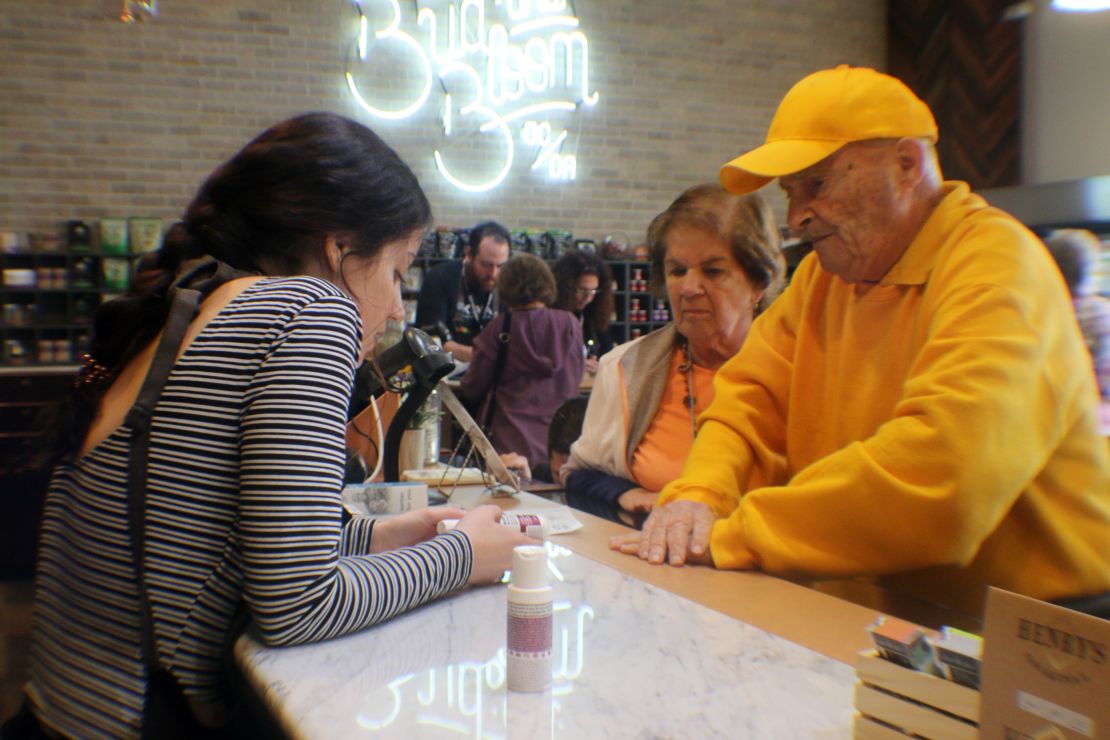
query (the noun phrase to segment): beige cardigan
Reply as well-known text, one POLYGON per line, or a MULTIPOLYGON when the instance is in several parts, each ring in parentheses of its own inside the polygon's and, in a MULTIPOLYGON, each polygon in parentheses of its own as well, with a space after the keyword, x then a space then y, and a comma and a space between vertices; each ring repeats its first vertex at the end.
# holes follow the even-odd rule
POLYGON ((673 322, 649 334, 615 348, 601 358, 584 420, 582 434, 572 446, 569 459, 559 474, 564 485, 568 475, 575 470, 590 469, 631 480, 630 464, 636 449, 654 418, 668 381, 668 375, 673 353, 678 346, 680 337, 673 322))

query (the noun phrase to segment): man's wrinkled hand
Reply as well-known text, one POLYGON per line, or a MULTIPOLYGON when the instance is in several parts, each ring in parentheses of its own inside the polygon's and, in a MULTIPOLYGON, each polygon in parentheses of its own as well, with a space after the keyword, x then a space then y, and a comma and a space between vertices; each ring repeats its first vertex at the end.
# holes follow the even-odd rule
POLYGON ((626 554, 635 555, 653 564, 669 563, 674 566, 680 566, 688 562, 696 564, 712 564, 709 543, 712 526, 716 518, 709 506, 704 503, 679 500, 655 509, 645 522, 642 532, 618 536, 610 539, 610 548, 626 554))

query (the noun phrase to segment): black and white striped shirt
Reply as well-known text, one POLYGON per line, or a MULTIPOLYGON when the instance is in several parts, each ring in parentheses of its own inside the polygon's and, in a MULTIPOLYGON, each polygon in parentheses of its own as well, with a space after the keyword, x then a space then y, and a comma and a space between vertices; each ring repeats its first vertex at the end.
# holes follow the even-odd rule
MULTIPOLYGON (((326 281, 304 277, 260 280, 234 299, 206 326, 175 365, 153 415, 148 479, 146 563, 159 657, 193 701, 219 708, 222 649, 236 606, 244 599, 261 637, 271 645, 288 645, 325 639, 358 630, 463 586, 471 573, 471 549, 466 536, 456 532, 386 554, 368 555, 372 525, 363 519, 341 526, 340 494, 344 459, 345 414, 359 348, 360 320, 352 302, 326 281)), ((127 464, 131 431, 125 423, 84 457, 55 471, 44 512, 38 566, 29 694, 41 722, 66 735, 125 737, 139 734, 147 679, 140 648, 139 600, 127 526, 127 464)))

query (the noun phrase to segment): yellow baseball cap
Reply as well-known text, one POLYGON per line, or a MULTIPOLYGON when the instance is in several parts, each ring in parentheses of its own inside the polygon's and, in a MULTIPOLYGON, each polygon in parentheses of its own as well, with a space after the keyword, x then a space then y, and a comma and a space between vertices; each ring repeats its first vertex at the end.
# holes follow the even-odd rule
POLYGON ((720 181, 727 190, 740 194, 755 191, 776 177, 795 173, 814 165, 850 142, 884 138, 919 137, 937 141, 937 127, 930 108, 899 80, 869 68, 841 66, 812 73, 795 84, 782 100, 769 127, 765 143, 725 164, 720 171, 720 181))

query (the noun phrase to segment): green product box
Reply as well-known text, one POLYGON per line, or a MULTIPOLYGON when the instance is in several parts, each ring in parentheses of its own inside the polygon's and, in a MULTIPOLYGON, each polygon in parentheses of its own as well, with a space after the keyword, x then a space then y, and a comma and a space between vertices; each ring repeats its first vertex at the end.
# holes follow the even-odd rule
POLYGON ((105 254, 128 254, 128 223, 126 218, 102 218, 99 223, 100 245, 101 252, 105 254))
POLYGON ((161 218, 139 217, 133 217, 128 220, 130 249, 133 254, 144 254, 158 249, 161 244, 163 224, 161 218))
POLYGON ((122 258, 115 258, 105 257, 102 262, 103 289, 107 291, 122 291, 127 289, 129 277, 129 260, 122 258))

